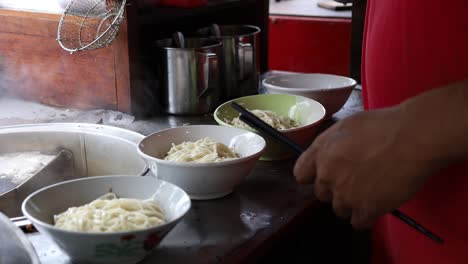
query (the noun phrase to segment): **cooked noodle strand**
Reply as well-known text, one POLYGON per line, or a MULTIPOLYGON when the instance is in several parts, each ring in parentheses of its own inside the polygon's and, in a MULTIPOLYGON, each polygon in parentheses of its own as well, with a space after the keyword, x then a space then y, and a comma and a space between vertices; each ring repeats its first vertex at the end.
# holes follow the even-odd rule
POLYGON ((184 162, 206 163, 211 162, 218 162, 238 158, 239 156, 232 150, 225 145, 221 143, 216 142, 212 139, 208 137, 201 139, 194 142, 184 142, 177 145, 172 143, 172 147, 169 151, 164 159, 169 161, 184 162))
MULTIPOLYGON (((287 129, 294 128, 299 126, 297 122, 291 118, 282 116, 272 111, 266 110, 253 110, 249 111, 271 126, 276 129, 281 130, 287 129)), ((242 121, 241 121, 239 117, 235 117, 232 121, 226 120, 226 122, 236 127, 244 129, 253 129, 242 121)))
POLYGON ((159 205, 152 200, 144 200, 125 198, 119 198, 112 192, 102 196, 88 204, 77 207, 71 207, 64 212, 54 216, 55 226, 59 228, 72 231, 87 232, 118 232, 131 231, 161 225, 165 223, 163 212, 159 205))

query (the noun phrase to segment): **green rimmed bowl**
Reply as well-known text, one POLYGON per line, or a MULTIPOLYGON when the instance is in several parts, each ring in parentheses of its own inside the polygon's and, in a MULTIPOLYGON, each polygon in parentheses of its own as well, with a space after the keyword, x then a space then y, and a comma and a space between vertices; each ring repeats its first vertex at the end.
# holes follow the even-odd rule
MULTIPOLYGON (((218 124, 225 126, 233 126, 227 122, 240 115, 239 113, 231 107, 231 103, 235 102, 250 110, 256 109, 273 111, 280 115, 289 117, 297 121, 300 125, 299 127, 280 131, 297 143, 303 146, 310 144, 315 136, 318 126, 325 116, 326 112, 322 104, 312 99, 300 96, 285 94, 262 94, 258 95, 248 96, 231 100, 219 106, 214 113, 214 117, 218 124)), ((266 136, 263 135, 267 143, 266 148, 260 160, 280 160, 289 158, 293 155, 287 148, 266 136)), ((251 131, 256 132, 253 128, 251 131)))

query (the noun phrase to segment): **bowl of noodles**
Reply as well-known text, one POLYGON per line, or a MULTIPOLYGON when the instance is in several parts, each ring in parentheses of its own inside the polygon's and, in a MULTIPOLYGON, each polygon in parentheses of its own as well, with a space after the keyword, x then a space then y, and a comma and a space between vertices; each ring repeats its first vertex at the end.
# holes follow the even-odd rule
POLYGON ((170 183, 150 177, 124 176, 96 176, 66 181, 40 189, 27 197, 22 204, 22 212, 40 232, 52 238, 56 243, 70 258, 73 263, 136 263, 148 255, 188 212, 191 206, 190 198, 182 189, 170 183))
MULTIPOLYGON (((300 145, 305 146, 311 143, 316 134, 318 126, 325 116, 326 112, 324 107, 318 102, 309 98, 295 95, 283 94, 262 94, 238 98, 224 103, 217 108, 214 113, 215 120, 221 125, 229 127, 236 127, 249 131, 258 132, 239 120, 239 113, 230 106, 232 102, 238 103, 261 119, 280 131, 300 145)), ((280 160, 290 158, 292 154, 289 149, 266 136, 267 146, 261 158, 263 160, 280 160)))
POLYGON ((237 128, 214 125, 194 125, 172 128, 159 131, 144 138, 138 145, 138 152, 153 173, 158 178, 175 184, 185 190, 192 199, 203 200, 219 198, 230 194, 253 170, 266 145, 265 140, 257 134, 237 128))

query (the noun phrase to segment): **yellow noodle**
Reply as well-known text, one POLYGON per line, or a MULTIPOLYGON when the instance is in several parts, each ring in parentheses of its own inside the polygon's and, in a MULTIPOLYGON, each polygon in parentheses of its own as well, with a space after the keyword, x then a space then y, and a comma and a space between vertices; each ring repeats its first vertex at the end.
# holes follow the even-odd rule
MULTIPOLYGON (((274 128, 279 130, 283 130, 297 127, 300 125, 296 121, 288 117, 284 117, 272 111, 266 110, 251 110, 250 112, 252 113, 268 124, 274 128)), ((226 120, 226 122, 236 127, 244 129, 253 129, 237 117, 230 121, 226 120)))
POLYGON ((144 200, 125 198, 117 198, 115 194, 109 193, 85 205, 77 207, 71 207, 64 212, 54 216, 55 226, 59 228, 72 231, 87 232, 117 232, 132 231, 151 227, 161 225, 165 223, 163 212, 159 205, 152 200, 144 200))
POLYGON ((206 163, 211 162, 218 162, 238 158, 239 156, 232 150, 225 145, 221 143, 216 142, 212 139, 207 137, 193 142, 184 142, 178 145, 172 144, 172 147, 169 151, 164 159, 169 161, 184 162, 206 163))

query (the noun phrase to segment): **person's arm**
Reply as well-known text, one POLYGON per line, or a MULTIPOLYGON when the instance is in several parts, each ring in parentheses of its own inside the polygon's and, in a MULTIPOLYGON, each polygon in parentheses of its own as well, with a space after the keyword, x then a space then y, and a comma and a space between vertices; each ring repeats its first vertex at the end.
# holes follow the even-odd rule
POLYGON ((377 217, 398 207, 413 196, 430 176, 445 166, 468 159, 468 82, 463 82, 427 92, 408 100, 397 106, 380 110, 362 112, 342 120, 321 134, 296 162, 294 173, 299 183, 314 183, 315 194, 321 201, 332 201, 334 210, 339 217, 351 217, 351 222, 355 228, 368 228, 377 217))
POLYGON ((414 138, 421 152, 427 152, 434 161, 440 164, 458 162, 456 161, 467 159, 468 155, 468 81, 466 81, 428 92, 408 100, 401 105, 403 118, 403 125, 408 126, 409 136, 414 138))

